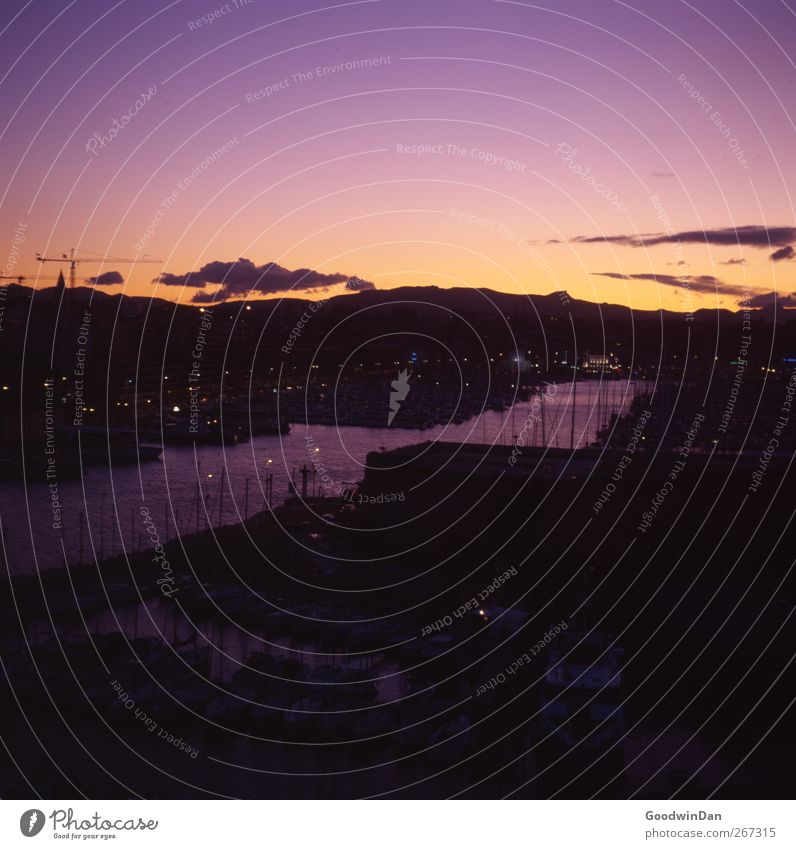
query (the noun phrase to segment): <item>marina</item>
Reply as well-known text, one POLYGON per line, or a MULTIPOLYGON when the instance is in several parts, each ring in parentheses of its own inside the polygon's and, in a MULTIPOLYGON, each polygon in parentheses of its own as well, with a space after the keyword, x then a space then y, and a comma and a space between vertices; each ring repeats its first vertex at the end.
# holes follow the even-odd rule
MULTIPOLYGON (((390 428, 344 427, 296 422, 282 436, 255 436, 237 445, 159 445, 159 458, 143 455, 139 464, 128 444, 121 462, 87 463, 82 467, 76 463, 57 481, 64 527, 52 529, 48 484, 33 465, 26 472, 24 481, 5 480, 0 490, 0 508, 9 570, 14 573, 61 567, 65 561, 76 563, 143 548, 146 536, 136 513, 144 502, 157 523, 160 537, 166 539, 241 521, 271 505, 278 505, 304 485, 304 494, 333 497, 355 487, 363 477, 368 452, 388 450, 425 439, 510 445, 519 437, 529 445, 569 445, 573 433, 576 446, 592 443, 612 412, 625 409, 643 384, 615 382, 609 384, 586 381, 574 399, 574 432, 572 395, 567 384, 546 404, 544 418, 532 400, 501 411, 488 410, 473 419, 416 432, 396 426, 390 428), (28 526, 37 528, 35 549, 31 543, 28 526), (317 473, 322 462, 328 480, 317 473), (308 438, 312 438, 312 451, 307 450, 308 438), (308 468, 303 484, 301 469, 308 468)), ((385 395, 378 402, 386 409, 385 395)), ((151 433, 148 445, 157 437, 151 433)))

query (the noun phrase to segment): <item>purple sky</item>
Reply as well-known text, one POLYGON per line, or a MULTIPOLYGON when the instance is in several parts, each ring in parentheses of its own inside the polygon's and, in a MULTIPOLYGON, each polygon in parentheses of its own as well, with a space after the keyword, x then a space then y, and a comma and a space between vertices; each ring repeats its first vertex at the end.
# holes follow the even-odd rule
POLYGON ((38 266, 35 251, 56 256, 77 245, 85 256, 157 257, 161 264, 88 263, 78 268, 79 281, 115 270, 126 280, 105 289, 175 298, 210 297, 223 282, 222 294, 343 291, 345 276, 355 274, 381 288, 407 284, 486 286, 510 292, 542 293, 566 288, 574 296, 647 308, 734 307, 743 297, 794 290, 793 210, 796 8, 782 0, 682 2, 564 0, 548 3, 389 0, 351 3, 265 2, 101 2, 35 0, 2 12, 2 257, 5 274, 57 274, 58 265, 38 266), (162 271, 174 285, 151 285, 162 271), (196 23, 224 8, 216 20, 196 23))

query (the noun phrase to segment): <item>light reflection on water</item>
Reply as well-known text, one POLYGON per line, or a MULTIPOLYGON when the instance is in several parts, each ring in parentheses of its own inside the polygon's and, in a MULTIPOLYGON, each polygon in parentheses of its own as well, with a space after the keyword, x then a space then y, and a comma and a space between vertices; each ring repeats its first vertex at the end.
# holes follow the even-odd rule
MULTIPOLYGON (((59 480, 58 496, 64 507, 63 549, 71 565, 92 560, 92 545, 98 559, 123 550, 147 548, 149 541, 137 511, 145 503, 162 539, 234 522, 267 508, 265 495, 271 475, 273 504, 281 504, 289 492, 291 477, 301 489, 301 466, 322 468, 334 485, 344 488, 362 480, 367 453, 430 440, 511 445, 520 433, 524 445, 541 445, 543 436, 538 404, 531 401, 502 412, 489 411, 465 423, 419 430, 294 425, 287 436, 256 437, 251 443, 225 448, 167 446, 160 460, 137 466, 91 467, 84 480, 59 480)), ((233 675, 253 652, 263 652, 277 659, 299 660, 310 669, 328 664, 357 670, 363 679, 375 679, 380 703, 402 698, 406 682, 395 661, 375 652, 349 656, 326 653, 319 645, 290 636, 269 634, 258 622, 246 625, 211 618, 191 623, 170 599, 156 598, 139 605, 113 606, 78 620, 58 623, 59 638, 86 639, 86 633, 108 634, 120 631, 130 639, 149 637, 168 643, 177 651, 210 647, 209 679, 231 685, 233 675)), ((5 482, 0 489, 0 507, 10 572, 23 574, 64 565, 60 532, 53 530, 49 488, 42 482, 29 485, 5 482)), ((591 444, 612 412, 625 411, 641 386, 609 383, 598 400, 596 382, 578 384, 573 424, 571 385, 550 388, 545 406, 544 431, 547 444, 556 448, 591 444)), ((27 639, 34 644, 51 636, 52 626, 44 620, 27 623, 27 639)), ((308 475, 307 492, 321 495, 326 491, 319 475, 308 475)))
MULTIPOLYGON (((367 453, 430 440, 511 445, 519 434, 526 445, 542 445, 542 422, 533 400, 502 412, 490 410, 467 422, 421 430, 400 429, 400 414, 391 428, 365 428, 294 424, 288 435, 255 437, 250 443, 227 447, 197 446, 166 446, 159 460, 140 465, 118 465, 109 470, 95 465, 87 468, 83 479, 58 480, 58 496, 63 508, 63 529, 54 530, 50 490, 41 477, 25 486, 20 480, 0 483, 0 509, 9 571, 14 574, 64 566, 64 550, 71 565, 150 546, 138 511, 145 503, 162 540, 237 521, 267 508, 269 486, 273 505, 281 504, 289 493, 291 477, 301 489, 301 468, 307 466, 307 494, 334 495, 334 490, 350 487, 362 479, 367 453)), ((612 412, 625 411, 642 385, 617 381, 603 383, 599 397, 597 381, 580 381, 577 390, 572 432, 572 384, 560 384, 548 390, 544 420, 544 439, 550 447, 584 446, 592 443, 612 412)))

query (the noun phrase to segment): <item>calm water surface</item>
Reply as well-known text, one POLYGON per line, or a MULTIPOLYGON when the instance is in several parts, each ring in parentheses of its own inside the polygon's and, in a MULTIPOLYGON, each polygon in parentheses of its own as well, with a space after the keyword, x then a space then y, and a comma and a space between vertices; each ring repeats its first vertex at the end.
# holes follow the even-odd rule
MULTIPOLYGON (((326 486, 318 473, 307 477, 308 494, 335 494, 327 488, 331 479, 334 489, 351 487, 363 478, 367 453, 431 440, 512 445, 516 435, 522 433, 526 444, 542 444, 541 424, 531 418, 531 403, 521 403, 504 412, 489 411, 464 423, 410 431, 396 426, 383 429, 294 424, 289 435, 256 437, 250 443, 229 447, 166 446, 159 460, 138 465, 90 466, 83 478, 59 479, 57 494, 62 507, 62 529, 54 529, 50 489, 42 478, 0 483, 0 518, 3 528, 7 569, 16 574, 74 564, 145 547, 148 540, 138 512, 145 503, 162 539, 234 522, 268 508, 268 493, 274 506, 282 503, 289 493, 291 477, 301 488, 301 466, 326 471, 326 486)), ((643 384, 603 383, 599 396, 597 381, 578 382, 575 405, 573 445, 591 444, 611 412, 625 411, 643 384)), ((545 435, 548 446, 569 447, 572 433, 572 384, 560 384, 549 389, 545 406, 545 435)))

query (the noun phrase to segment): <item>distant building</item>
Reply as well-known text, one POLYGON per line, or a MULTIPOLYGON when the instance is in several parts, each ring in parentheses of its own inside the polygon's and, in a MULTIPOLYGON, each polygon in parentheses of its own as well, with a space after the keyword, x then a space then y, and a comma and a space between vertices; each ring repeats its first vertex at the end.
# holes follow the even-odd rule
POLYGON ((587 351, 584 354, 581 361, 581 368, 585 370, 599 370, 613 367, 619 362, 614 355, 605 353, 593 354, 587 351))

